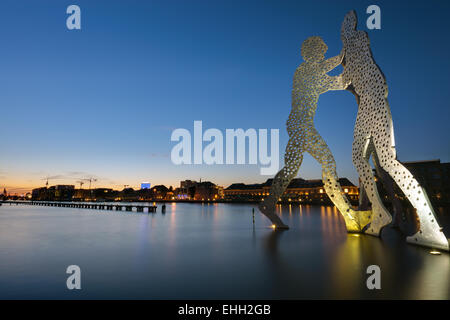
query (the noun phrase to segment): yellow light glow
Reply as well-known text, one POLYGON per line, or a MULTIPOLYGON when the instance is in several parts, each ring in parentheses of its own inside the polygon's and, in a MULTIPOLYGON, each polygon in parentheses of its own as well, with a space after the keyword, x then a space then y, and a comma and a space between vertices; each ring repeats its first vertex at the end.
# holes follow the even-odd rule
POLYGON ((435 255, 441 255, 441 252, 440 252, 436 250, 432 250, 428 253, 435 255))
POLYGON ((273 225, 272 223, 271 228, 275 230, 276 229, 276 225, 274 223, 273 225))

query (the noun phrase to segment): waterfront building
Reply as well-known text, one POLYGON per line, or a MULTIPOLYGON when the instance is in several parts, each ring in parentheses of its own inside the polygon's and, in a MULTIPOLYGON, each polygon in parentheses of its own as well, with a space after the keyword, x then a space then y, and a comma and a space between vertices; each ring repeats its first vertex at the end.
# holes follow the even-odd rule
POLYGON ((441 205, 450 205, 450 184, 448 183, 450 180, 450 163, 441 163, 439 158, 438 160, 402 162, 405 166, 425 189, 430 200, 435 203, 441 205))
POLYGON ((48 201, 71 201, 74 195, 75 191, 75 185, 56 185, 56 186, 37 188, 32 190, 31 197, 33 200, 48 201))
POLYGON ((156 185, 150 189, 152 193, 152 196, 154 200, 165 200, 168 198, 166 198, 169 191, 169 190, 166 186, 162 185, 156 185))
POLYGON ((38 188, 32 189, 32 198, 33 200, 42 201, 47 201, 51 200, 48 198, 50 198, 47 187, 40 187, 42 188, 38 188))
MULTIPOLYGON (((434 206, 450 206, 450 185, 448 182, 450 178, 450 163, 441 163, 440 159, 435 159, 437 160, 411 161, 401 162, 411 173, 419 183, 426 191, 428 197, 434 206)), ((402 201, 403 205, 409 206, 409 202, 398 186, 394 182, 394 188, 395 196, 402 201)), ((377 179, 377 185, 381 198, 387 202, 391 202, 384 187, 381 183, 381 179, 377 179)), ((376 176, 376 172, 374 169, 374 173, 376 176)))
POLYGON ((183 180, 185 181, 180 181, 180 188, 183 189, 189 189, 189 188, 194 186, 199 182, 192 180, 183 180))
POLYGON ((215 201, 223 199, 223 187, 218 186, 215 184, 211 182, 207 181, 203 182, 198 182, 195 186, 194 200, 201 201, 215 201))
POLYGON ((195 186, 197 185, 197 181, 189 180, 183 180, 185 181, 180 181, 180 187, 175 190, 175 195, 177 199, 188 200, 193 200, 195 195, 195 186))
POLYGON ((180 181, 180 187, 175 189, 174 194, 174 198, 180 200, 185 200, 208 201, 216 201, 224 199, 224 188, 213 183, 209 181, 201 181, 199 182, 191 180, 180 181))
MULTIPOLYGON (((283 202, 313 203, 332 204, 325 191, 322 180, 308 180, 297 178, 298 179, 293 179, 279 200, 283 202)), ((260 184, 250 184, 236 183, 231 185, 224 190, 225 200, 234 201, 253 201, 258 202, 265 198, 269 194, 273 179, 269 179, 265 182, 260 184)), ((359 198, 359 189, 346 178, 340 178, 339 181, 342 187, 344 193, 352 203, 357 203, 359 198)))

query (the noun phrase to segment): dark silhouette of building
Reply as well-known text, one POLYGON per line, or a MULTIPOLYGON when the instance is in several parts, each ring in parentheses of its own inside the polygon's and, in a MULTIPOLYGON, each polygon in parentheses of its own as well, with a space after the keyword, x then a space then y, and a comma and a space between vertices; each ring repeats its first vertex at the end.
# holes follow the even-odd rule
POLYGON ((185 180, 180 182, 180 187, 174 190, 174 198, 181 200, 209 201, 223 200, 224 196, 223 187, 217 185, 209 181, 201 181, 199 182, 191 180, 185 180))
POLYGON ((56 185, 56 186, 37 188, 32 190, 32 200, 49 201, 71 201, 74 195, 75 191, 75 185, 56 185))
MULTIPOLYGON (((401 162, 411 173, 425 190, 433 206, 446 206, 450 205, 450 186, 448 182, 450 181, 450 163, 441 163, 439 158, 435 160, 401 162)), ((377 178, 377 185, 381 198, 386 202, 390 203, 391 201, 385 189, 381 183, 380 179, 377 178)), ((394 187, 395 197, 401 200, 402 204, 408 206, 408 202, 405 196, 398 186, 394 182, 394 187)))
POLYGON ((39 188, 36 188, 32 190, 32 200, 43 201, 49 201, 50 198, 47 187, 43 187, 39 188))
POLYGON ((207 181, 203 182, 198 182, 195 186, 194 200, 203 201, 211 201, 218 200, 223 198, 223 188, 211 182, 207 181))
POLYGON ((169 191, 169 190, 166 186, 162 185, 157 185, 151 188, 152 194, 153 199, 158 200, 166 200, 167 194, 169 191))
POLYGON ((195 193, 195 187, 198 182, 197 181, 189 180, 183 180, 185 181, 180 181, 180 187, 175 189, 174 193, 176 198, 178 199, 185 200, 190 200, 194 199, 195 193))

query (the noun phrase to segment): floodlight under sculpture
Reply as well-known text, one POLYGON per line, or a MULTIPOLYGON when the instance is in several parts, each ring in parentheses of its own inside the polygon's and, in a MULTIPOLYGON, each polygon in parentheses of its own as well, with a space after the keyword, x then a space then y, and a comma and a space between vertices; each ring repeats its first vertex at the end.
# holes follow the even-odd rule
POLYGON ((287 122, 287 128, 289 139, 285 154, 285 166, 278 172, 273 181, 269 195, 259 206, 261 212, 267 216, 277 228, 288 228, 275 212, 276 203, 289 184, 296 176, 303 160, 303 155, 306 151, 322 165, 322 175, 325 191, 343 216, 346 224, 347 230, 353 232, 360 232, 370 221, 371 211, 358 212, 353 209, 343 192, 338 180, 334 158, 326 143, 314 127, 314 117, 317 106, 319 95, 331 90, 344 90, 346 86, 343 81, 342 75, 338 76, 330 76, 326 74, 341 64, 343 57, 343 52, 338 56, 325 60, 325 54, 327 50, 327 46, 320 37, 315 36, 309 38, 302 43, 301 53, 304 61, 297 69, 294 75, 292 94, 292 109, 287 122))
POLYGON ((392 221, 391 215, 384 206, 379 196, 369 161, 371 154, 375 159, 374 164, 378 165, 390 175, 415 209, 420 223, 419 232, 407 238, 407 242, 449 250, 449 243, 437 221, 435 213, 425 191, 412 175, 396 158, 396 153, 392 117, 387 98, 388 89, 385 77, 373 59, 367 32, 356 30, 357 18, 355 11, 351 11, 345 16, 341 31, 341 37, 345 51, 343 81, 350 85, 349 89, 356 95, 358 104, 358 112, 354 130, 354 136, 352 158, 355 166, 360 177, 361 183, 372 205, 373 218, 366 232, 379 237, 381 229, 392 221))

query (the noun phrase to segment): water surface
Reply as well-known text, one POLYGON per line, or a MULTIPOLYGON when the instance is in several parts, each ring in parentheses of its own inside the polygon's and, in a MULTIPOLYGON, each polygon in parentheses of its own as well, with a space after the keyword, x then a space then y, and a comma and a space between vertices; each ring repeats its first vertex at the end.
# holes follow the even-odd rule
POLYGON ((4 205, 0 207, 0 298, 65 299, 265 299, 346 299, 374 298, 395 299, 450 299, 450 254, 431 255, 428 249, 406 244, 399 233, 392 229, 385 229, 382 240, 371 236, 347 234, 343 219, 333 207, 308 206, 295 205, 279 207, 285 222, 292 228, 288 231, 273 231, 268 220, 255 209, 255 227, 252 223, 252 205, 168 203, 166 213, 162 214, 159 205, 157 214, 69 208, 4 205), (82 290, 67 290, 66 285, 66 267, 77 264, 81 268, 82 290), (368 290, 366 286, 366 268, 373 264, 379 265, 382 273, 381 290, 368 290))

